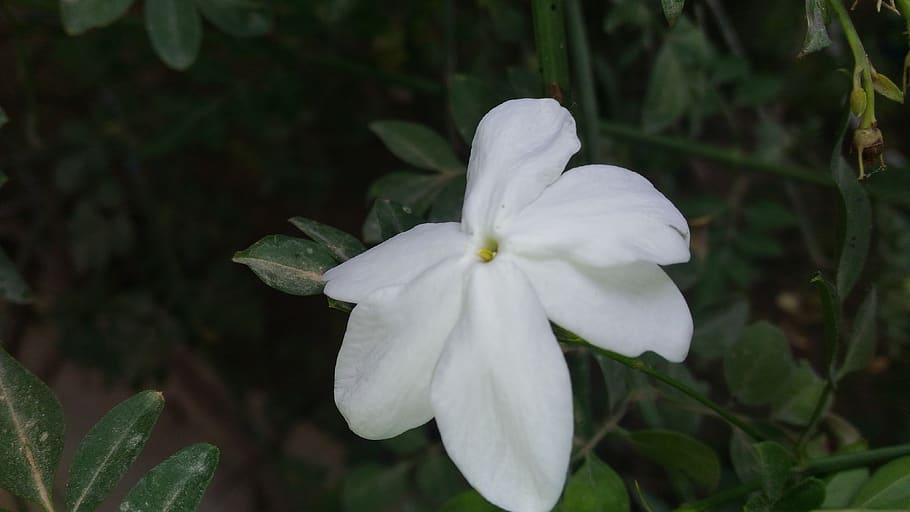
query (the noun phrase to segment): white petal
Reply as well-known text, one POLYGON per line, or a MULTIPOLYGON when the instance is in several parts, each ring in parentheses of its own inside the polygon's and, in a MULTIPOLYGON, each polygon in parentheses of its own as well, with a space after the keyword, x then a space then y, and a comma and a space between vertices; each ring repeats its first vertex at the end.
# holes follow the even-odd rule
POLYGON ((494 235, 498 225, 504 222, 533 200, 562 173, 570 157, 580 149, 580 143, 576 135, 575 123, 570 113, 553 99, 522 99, 508 101, 494 108, 480 121, 472 145, 467 177, 467 184, 462 220, 467 232, 487 236, 494 235))
POLYGON ((429 268, 450 257, 464 254, 468 241, 466 235, 461 232, 459 223, 421 224, 386 241, 327 271, 324 275, 326 282, 324 294, 337 300, 356 303, 360 302, 373 292, 386 286, 405 284, 429 268))
POLYGON ((641 262, 605 268, 592 268, 559 260, 543 260, 521 259, 516 262, 526 274, 537 291, 550 320, 580 336, 595 345, 633 358, 650 349, 672 362, 679 362, 686 358, 693 331, 692 317, 685 300, 676 286, 661 268, 651 263, 641 262))
POLYGON ((389 438, 427 422, 433 416, 429 396, 433 372, 446 339, 455 324, 462 304, 464 266, 456 260, 450 260, 427 271, 407 285, 386 287, 376 291, 352 311, 335 367, 335 402, 354 433, 369 439, 389 438))
POLYGON ((513 251, 530 256, 548 256, 562 259, 567 258, 593 266, 602 266, 641 261, 648 261, 663 265, 689 261, 689 230, 686 220, 670 201, 659 192, 641 175, 620 167, 601 165, 590 165, 569 170, 549 187, 512 222, 508 226, 502 238, 508 241, 508 248, 500 244, 500 249, 513 251))
POLYGON ((565 361, 534 291, 521 271, 509 263, 496 260, 487 264, 477 264, 468 278, 462 315, 448 339, 433 380, 431 394, 432 404, 445 449, 468 482, 492 503, 509 510, 532 511, 550 510, 560 496, 568 466, 573 430, 571 385, 565 361))

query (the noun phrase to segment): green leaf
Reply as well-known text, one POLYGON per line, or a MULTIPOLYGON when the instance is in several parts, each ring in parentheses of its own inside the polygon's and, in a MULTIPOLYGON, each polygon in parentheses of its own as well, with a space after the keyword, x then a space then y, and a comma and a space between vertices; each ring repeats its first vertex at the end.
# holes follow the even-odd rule
POLYGON ((826 25, 828 20, 827 5, 827 0, 805 0, 805 7, 807 26, 807 32, 800 52, 798 57, 823 49, 831 45, 831 41, 826 29, 826 25))
POLYGON ((414 213, 410 207, 400 205, 384 199, 380 199, 374 203, 373 212, 377 220, 381 240, 386 240, 415 226, 422 223, 422 219, 414 213))
POLYGON ((244 250, 236 252, 233 258, 234 262, 246 265, 266 284, 275 289, 294 295, 313 295, 321 293, 323 286, 323 273, 337 263, 321 245, 310 241, 283 235, 271 235, 263 238, 244 250))
POLYGON ((647 90, 642 109, 643 115, 642 122, 644 130, 656 132, 663 129, 681 119, 688 109, 690 102, 690 93, 686 86, 686 74, 682 62, 678 57, 677 52, 667 41, 658 53, 652 68, 647 90))
POLYGON ((729 441, 729 446, 730 456, 734 471, 741 482, 745 483, 749 483, 758 479, 759 474, 757 454, 749 437, 740 430, 735 429, 729 441))
POLYGON ((874 90, 879 94, 890 100, 903 104, 904 100, 903 90, 899 87, 884 74, 873 72, 872 77, 874 90))
POLYGON ((85 32, 90 29, 105 26, 120 18, 129 8, 134 0, 60 0, 61 19, 65 32, 69 35, 77 35, 85 32))
POLYGON ((448 183, 451 175, 434 175, 418 174, 410 172, 396 172, 385 175, 372 184, 367 195, 372 199, 387 199, 391 201, 411 208, 414 212, 422 214, 428 210, 435 199, 448 183))
POLYGON ((463 174, 459 174, 449 181, 446 185, 436 197, 430 210, 428 218, 429 222, 448 222, 453 221, 457 222, 461 220, 462 212, 463 200, 466 187, 466 176, 463 174))
POLYGON ((370 129, 379 137, 390 151, 402 160, 419 168, 441 172, 464 172, 464 166, 455 155, 446 141, 434 131, 422 125, 403 121, 377 121, 370 124, 370 129))
POLYGON ((747 300, 739 299, 720 306, 710 311, 697 315, 695 327, 691 345, 693 351, 701 357, 710 360, 722 357, 726 350, 740 335, 748 320, 749 312, 749 304, 747 300))
POLYGON ((410 465, 406 462, 390 467, 384 467, 374 464, 368 464, 360 466, 351 471, 344 482, 341 499, 344 512, 362 512, 385 511, 390 509, 408 489, 408 473, 410 465))
POLYGON ((626 399, 634 385, 633 377, 629 368, 622 364, 598 352, 594 352, 593 355, 599 366, 604 377, 607 393, 609 411, 612 412, 616 410, 617 406, 626 399))
POLYGON ((457 495, 468 487, 466 482, 457 468, 447 455, 441 450, 430 450, 418 461, 415 472, 417 487, 426 498, 437 508, 453 497, 457 495))
POLYGON ((826 374, 832 379, 834 360, 839 351, 840 339, 840 303, 837 297, 837 292, 833 285, 822 276, 820 272, 816 272, 809 282, 816 288, 822 307, 824 323, 823 342, 826 374))
POLYGON ((214 446, 204 443, 199 443, 185 448, 149 471, 130 491, 119 507, 120 512, 189 512, 196 511, 213 476, 219 460, 219 450, 214 446))
POLYGON ((30 288, 21 276, 13 261, 8 257, 4 250, 0 246, 0 296, 9 301, 20 304, 27 304, 32 302, 32 292, 30 288))
MULTIPOLYGON (((793 369, 784 380, 784 395, 772 404, 772 417, 777 420, 801 426, 807 425, 811 418, 813 412, 824 391, 825 383, 805 360, 800 365, 793 369)), ((826 405, 830 405, 830 396, 826 405)))
POLYGON ((685 0, 661 0, 661 6, 666 19, 671 26, 674 25, 681 14, 685 4, 685 0))
POLYGON ((814 509, 820 506, 824 500, 826 491, 825 483, 817 478, 811 477, 797 483, 785 492, 783 496, 775 504, 775 510, 779 512, 802 512, 814 509))
POLYGON ((779 231, 796 225, 797 219, 789 209, 776 201, 765 200, 756 202, 745 207, 742 214, 750 226, 763 231, 779 231))
POLYGON ((728 388, 741 403, 748 405, 764 405, 775 401, 785 393, 788 378, 794 366, 790 352, 789 345, 783 333, 777 328, 765 322, 759 322, 744 329, 738 340, 730 346, 724 357, 724 372, 728 388))
POLYGON ((145 2, 145 16, 146 26, 153 48, 165 64, 174 69, 183 70, 189 68, 196 59, 201 45, 202 33, 201 21, 195 6, 192 0, 155 0, 145 2))
POLYGON ((797 462, 788 450, 777 442, 768 442, 756 443, 753 447, 755 451, 757 465, 756 466, 763 492, 772 503, 777 501, 782 495, 790 475, 790 470, 797 462))
POLYGON ((0 469, 0 487, 16 495, 39 504, 46 510, 53 510, 53 481, 63 447, 64 421, 62 407, 50 389, 34 375, 22 366, 0 347, 0 469))
POLYGON ((874 509, 905 508, 910 502, 910 457, 903 457, 892 461, 878 469, 859 489, 853 499, 851 507, 874 509))
POLYGON ((568 481, 563 498, 555 511, 560 512, 593 512, 606 511, 617 512, 628 511, 630 507, 629 497, 623 481, 612 468, 593 455, 589 455, 584 463, 568 481))
POLYGON ((829 477, 826 486, 826 492, 825 499, 820 508, 831 509, 846 508, 862 484, 869 479, 870 472, 868 468, 858 468, 850 470, 839 472, 829 477))
POLYGON ((164 402, 161 392, 144 391, 120 403, 109 412, 91 429, 83 440, 74 458, 69 475, 66 494, 67 512, 94 511, 114 488, 142 450, 163 408, 164 402))
POLYGON ((849 295, 857 281, 864 267, 870 244, 872 221, 872 214, 870 202, 866 192, 856 178, 855 174, 845 160, 837 153, 832 162, 832 175, 842 197, 844 209, 844 230, 836 277, 836 286, 841 300, 845 300, 849 295))
POLYGON ((670 470, 679 472, 689 477, 698 485, 707 490, 715 488, 719 480, 720 474, 720 465, 717 455, 709 446, 687 435, 672 431, 656 430, 643 430, 631 433, 628 438, 641 453, 656 463, 661 465, 670 470))
POLYGON ((401 456, 412 455, 426 448, 429 442, 423 428, 418 427, 404 432, 401 434, 392 438, 385 439, 381 441, 382 445, 397 455, 401 456))
POLYGON ((302 217, 293 217, 288 221, 312 239, 322 245, 337 261, 342 262, 352 258, 366 249, 364 245, 355 237, 345 232, 331 226, 309 219, 302 217))
POLYGON ((235 37, 243 38, 264 35, 272 29, 273 24, 272 13, 262 3, 252 0, 196 0, 196 4, 205 18, 221 30, 235 37))
POLYGON ((466 144, 472 144, 474 134, 479 122, 486 113, 501 102, 503 98, 497 94, 488 86, 488 82, 471 76, 455 75, 449 85, 449 104, 452 120, 466 144))
POLYGON ((486 501, 477 491, 469 490, 458 495, 446 502, 439 510, 439 512, 495 512, 502 510, 486 501))
POLYGON ((847 342, 846 351, 843 363, 838 372, 839 378, 851 372, 864 369, 874 356, 877 336, 876 322, 877 312, 877 290, 873 288, 868 294, 859 307, 855 316, 850 337, 847 342))

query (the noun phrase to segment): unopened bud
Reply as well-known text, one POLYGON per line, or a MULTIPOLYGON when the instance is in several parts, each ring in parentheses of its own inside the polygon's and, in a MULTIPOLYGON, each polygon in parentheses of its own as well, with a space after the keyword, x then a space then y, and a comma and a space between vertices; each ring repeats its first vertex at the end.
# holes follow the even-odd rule
POLYGON ((861 116, 865 110, 867 101, 865 90, 860 87, 855 86, 852 90, 850 96, 850 105, 852 113, 857 116, 861 116))

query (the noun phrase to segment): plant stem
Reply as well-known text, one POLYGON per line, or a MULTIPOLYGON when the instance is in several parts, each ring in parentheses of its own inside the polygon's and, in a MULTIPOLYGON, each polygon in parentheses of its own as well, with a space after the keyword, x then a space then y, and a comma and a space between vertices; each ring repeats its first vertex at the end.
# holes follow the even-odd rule
POLYGON ((620 138, 651 145, 691 155, 699 156, 735 167, 797 179, 815 184, 834 187, 834 183, 826 172, 764 160, 749 155, 738 150, 697 143, 684 138, 664 136, 647 133, 629 125, 612 122, 600 122, 600 129, 604 134, 620 138))
POLYGON ((564 7, 563 0, 532 0, 532 11, 537 55, 544 85, 544 95, 554 98, 564 105, 571 104, 569 96, 570 84, 564 18, 564 7))
MULTIPOLYGON (((910 44, 910 0, 897 0, 897 5, 899 10, 904 17, 906 22, 907 28, 906 32, 908 37, 908 44, 910 44)), ((902 89, 905 95, 908 88, 908 82, 910 82, 910 52, 909 50, 905 57, 902 80, 902 89)))
POLYGON ((569 48, 573 62, 573 66, 578 102, 577 108, 580 112, 580 126, 582 134, 582 151, 585 163, 592 163, 598 161, 599 150, 598 111, 592 67, 583 14, 579 0, 566 0, 566 10, 568 25, 569 48))
POLYGON ((872 67, 858 34, 841 0, 828 0, 839 22, 842 27, 855 61, 854 70, 861 72, 862 84, 866 98, 865 109, 862 114, 859 129, 873 127, 876 121, 874 104, 875 94, 872 78, 872 67))

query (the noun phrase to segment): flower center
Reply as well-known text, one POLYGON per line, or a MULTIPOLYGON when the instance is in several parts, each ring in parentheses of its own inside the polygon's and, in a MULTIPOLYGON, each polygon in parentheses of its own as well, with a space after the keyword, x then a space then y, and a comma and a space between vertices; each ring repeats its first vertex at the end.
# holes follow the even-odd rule
POLYGON ((483 263, 487 263, 491 261, 496 257, 498 250, 498 241, 491 239, 487 239, 482 246, 477 252, 478 257, 480 258, 483 263))

